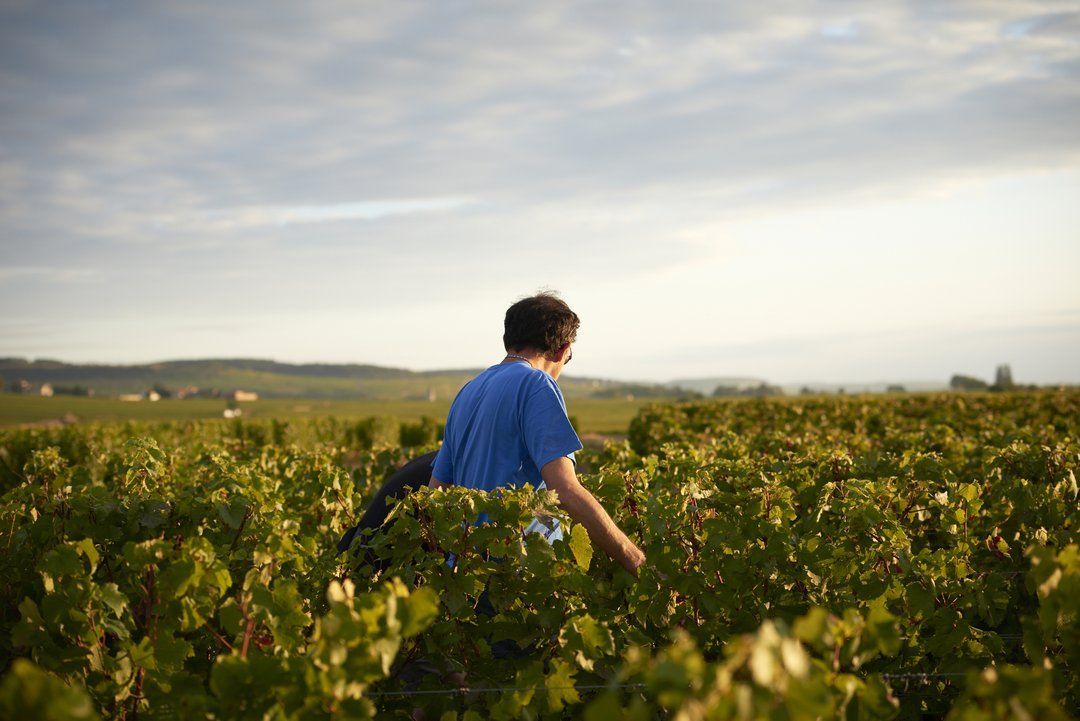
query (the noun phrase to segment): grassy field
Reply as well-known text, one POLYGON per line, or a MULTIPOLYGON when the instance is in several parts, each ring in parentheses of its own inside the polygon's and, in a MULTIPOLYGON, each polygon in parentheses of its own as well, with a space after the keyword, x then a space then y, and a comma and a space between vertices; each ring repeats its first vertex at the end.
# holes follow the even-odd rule
MULTIPOLYGON (((0 426, 59 421, 69 422, 116 421, 136 420, 159 421, 221 418, 226 405, 226 401, 205 399, 128 402, 107 398, 87 398, 67 396, 47 397, 13 394, 0 394, 0 426)), ((444 421, 450 401, 394 401, 266 399, 240 405, 246 418, 300 418, 321 416, 364 417, 379 415, 393 416, 405 420, 416 420, 425 415, 444 421)), ((619 399, 572 399, 567 402, 569 413, 578 421, 580 433, 625 434, 630 420, 642 406, 648 404, 652 399, 630 401, 619 399)))

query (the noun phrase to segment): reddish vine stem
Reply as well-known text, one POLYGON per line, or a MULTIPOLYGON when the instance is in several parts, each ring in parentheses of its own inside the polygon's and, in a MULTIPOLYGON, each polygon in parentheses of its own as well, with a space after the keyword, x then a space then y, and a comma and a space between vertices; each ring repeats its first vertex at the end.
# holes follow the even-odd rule
POLYGON ((255 630, 255 617, 253 616, 247 620, 247 624, 244 628, 244 641, 240 648, 240 658, 247 658, 247 645, 252 642, 252 636, 255 630))
MULTIPOLYGON (((145 594, 143 613, 143 625, 147 635, 152 641, 156 641, 156 614, 154 613, 156 604, 156 588, 154 568, 150 567, 145 573, 143 586, 145 594)), ((143 699, 142 691, 145 674, 145 667, 139 667, 136 677, 134 688, 131 695, 131 719, 137 718, 139 703, 143 699)), ((123 718, 127 718, 126 712, 123 718)))
POLYGON ((246 524, 253 514, 253 507, 248 506, 231 543, 229 548, 230 554, 236 547, 246 524))
POLYGON ((223 644, 230 652, 234 652, 234 648, 228 640, 223 637, 216 629, 211 626, 209 621, 205 621, 204 626, 217 638, 219 642, 223 644))

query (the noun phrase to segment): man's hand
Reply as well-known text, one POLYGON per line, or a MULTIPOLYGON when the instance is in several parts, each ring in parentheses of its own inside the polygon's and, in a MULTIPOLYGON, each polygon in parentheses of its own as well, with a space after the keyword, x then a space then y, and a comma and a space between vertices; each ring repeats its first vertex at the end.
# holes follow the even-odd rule
POLYGON ((560 505, 574 521, 584 526, 593 544, 600 547, 614 560, 636 576, 638 568, 645 562, 645 555, 618 527, 591 493, 581 485, 576 476, 573 463, 568 457, 563 456, 547 463, 540 471, 548 489, 557 492, 560 505))
POLYGON ((432 489, 446 488, 449 485, 443 483, 432 474, 429 480, 428 487, 432 489))

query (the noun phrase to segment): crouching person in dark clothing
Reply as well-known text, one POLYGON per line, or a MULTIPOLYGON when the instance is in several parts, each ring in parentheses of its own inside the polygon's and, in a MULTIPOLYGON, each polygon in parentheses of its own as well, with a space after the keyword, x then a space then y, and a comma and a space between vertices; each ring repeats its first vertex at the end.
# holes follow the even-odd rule
MULTIPOLYGON (((336 544, 339 554, 351 550, 354 559, 376 571, 385 571, 388 562, 374 553, 368 541, 372 534, 383 531, 391 507, 387 500, 393 498, 398 499, 419 488, 428 485, 437 451, 433 451, 411 460, 388 477, 369 504, 357 525, 349 529, 336 544)), ((492 651, 496 658, 517 658, 527 654, 514 642, 507 639, 492 643, 492 651)), ((476 609, 478 614, 491 619, 496 613, 485 590, 477 601, 476 609)), ((427 672, 434 673, 435 668, 427 664, 427 672)))
POLYGON ((342 553, 352 548, 354 557, 363 561, 377 570, 385 570, 386 563, 372 553, 366 539, 383 527, 390 509, 386 500, 392 497, 399 499, 411 492, 428 484, 431 475, 432 465, 438 451, 433 451, 411 460, 388 477, 367 507, 358 524, 347 531, 337 543, 337 552, 342 553), (359 535, 359 540, 352 546, 359 535))
MULTIPOLYGON (((367 507, 358 524, 345 532, 337 544, 338 554, 350 551, 354 561, 375 571, 385 571, 389 562, 374 552, 370 543, 371 535, 384 531, 391 506, 387 499, 399 499, 417 489, 428 485, 437 451, 433 451, 411 460, 388 477, 367 507)), ((415 691, 425 677, 441 677, 445 686, 464 687, 466 678, 459 672, 447 672, 431 660, 423 658, 412 658, 399 665, 391 674, 405 691, 415 691)), ((513 640, 503 639, 491 643, 493 657, 503 659, 520 658, 529 654, 532 649, 523 649, 513 640)), ((490 618, 496 614, 485 590, 479 599, 476 608, 478 615, 490 618)), ((424 719, 419 709, 413 709, 412 719, 424 719)))

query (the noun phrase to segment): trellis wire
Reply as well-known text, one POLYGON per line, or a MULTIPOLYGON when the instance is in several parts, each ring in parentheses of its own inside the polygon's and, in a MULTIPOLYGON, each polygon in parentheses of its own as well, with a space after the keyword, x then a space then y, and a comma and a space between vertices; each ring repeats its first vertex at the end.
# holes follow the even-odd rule
POLYGON ((579 691, 590 690, 619 689, 645 689, 645 684, 637 683, 635 684, 590 684, 558 686, 535 685, 529 686, 471 687, 460 687, 456 688, 390 691, 382 691, 370 692, 363 694, 368 697, 381 696, 408 696, 431 695, 460 694, 494 692, 504 692, 550 690, 575 690, 579 691))
MULTIPOLYGON (((366 692, 366 697, 399 696, 448 695, 458 694, 465 695, 471 693, 498 693, 505 692, 571 690, 582 691, 628 689, 645 689, 647 684, 641 683, 629 684, 589 684, 558 686, 535 685, 529 686, 460 687, 452 688, 366 692)), ((934 678, 949 678, 967 676, 965 672, 954 672, 950 673, 911 673, 879 674, 882 679, 909 679, 928 680, 934 678)))

